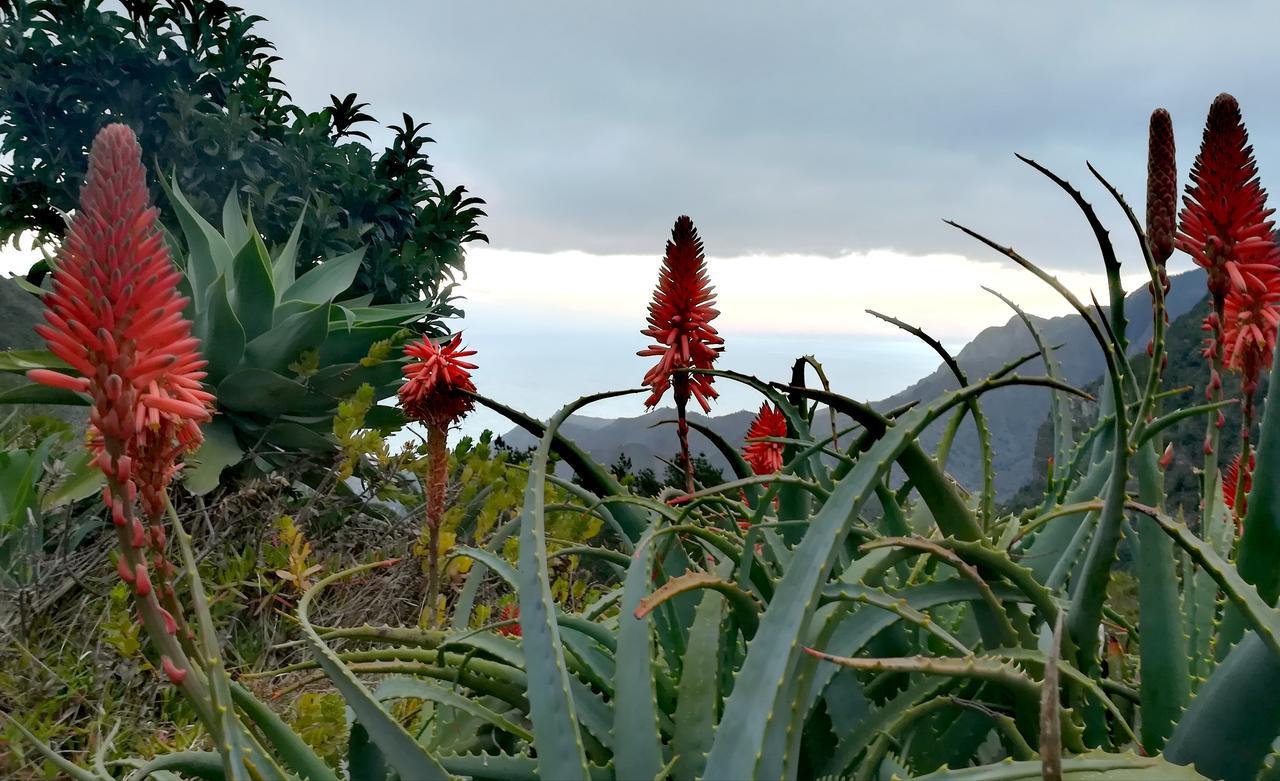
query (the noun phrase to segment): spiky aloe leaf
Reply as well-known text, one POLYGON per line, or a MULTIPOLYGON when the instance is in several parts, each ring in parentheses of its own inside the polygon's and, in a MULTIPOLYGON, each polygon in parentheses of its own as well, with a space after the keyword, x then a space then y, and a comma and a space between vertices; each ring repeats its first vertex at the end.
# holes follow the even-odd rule
MULTIPOLYGON (((844 777, 859 756, 869 748, 879 735, 886 734, 912 707, 937 697, 944 691, 954 685, 953 681, 941 678, 923 678, 914 682, 909 688, 895 696, 867 717, 852 730, 841 737, 836 749, 825 764, 824 773, 833 776, 844 777)), ((868 770, 877 770, 864 762, 862 767, 868 770)))
POLYGON ((662 743, 658 725, 656 691, 653 666, 654 642, 651 624, 640 611, 654 568, 654 533, 657 527, 651 527, 638 544, 625 578, 618 622, 618 643, 614 685, 615 698, 613 735, 615 746, 614 761, 620 781, 650 781, 658 776, 663 765, 662 743))
MULTIPOLYGON (((1177 766, 1160 757, 1143 757, 1132 754, 1113 754, 1098 752, 1062 759, 1062 781, 1208 781, 1204 777, 1188 768, 1177 766)), ((1042 777, 1041 760, 1031 760, 957 769, 947 769, 917 777, 916 781, 1035 781, 1042 777)))
POLYGON ((285 774, 238 718, 231 693, 231 682, 221 658, 221 650, 190 538, 167 496, 165 506, 174 537, 181 553, 199 631, 196 639, 201 666, 208 681, 212 707, 218 723, 207 725, 217 737, 225 771, 230 781, 284 781, 285 774))
MULTIPOLYGON (((445 756, 440 759, 449 772, 464 778, 484 779, 488 781, 527 781, 531 779, 540 778, 537 760, 526 756, 483 754, 476 754, 445 756)), ((611 768, 592 765, 588 767, 590 781, 613 781, 614 776, 611 768)))
POLYGON ((584 397, 562 408, 548 423, 532 460, 520 522, 519 607, 529 686, 530 713, 538 748, 538 770, 541 777, 561 779, 589 779, 589 770, 572 696, 550 588, 545 540, 545 478, 549 456, 559 428, 573 412, 595 401, 640 392, 643 389, 610 392, 584 397))
POLYGON ((265 244, 255 232, 252 239, 237 253, 232 262, 230 273, 224 273, 221 277, 227 287, 228 302, 245 332, 245 340, 252 340, 272 327, 276 298, 270 268, 270 260, 265 244))
MULTIPOLYGON (((608 470, 597 463, 572 441, 555 431, 551 447, 575 472, 583 481, 587 488, 600 497, 614 497, 628 493, 608 470)), ((650 522, 649 516, 635 506, 621 502, 611 502, 606 499, 605 503, 625 531, 631 543, 637 541, 650 522)), ((537 438, 542 439, 548 429, 542 422, 487 397, 477 394, 473 397, 480 404, 505 417, 537 438)))
POLYGON ((260 730, 267 745, 277 753, 287 768, 305 781, 338 781, 337 775, 275 712, 258 700, 240 684, 231 681, 230 693, 237 708, 260 730))
POLYGON ((864 453, 849 473, 834 486, 831 496, 812 517, 807 533, 794 551, 794 556, 765 613, 755 639, 751 642, 708 758, 705 777, 710 781, 755 777, 762 763, 781 767, 782 757, 761 755, 770 724, 791 712, 792 697, 797 696, 792 679, 800 660, 799 644, 809 627, 823 585, 840 552, 841 544, 853 520, 893 463, 930 422, 973 395, 1003 384, 993 380, 946 395, 932 404, 910 410, 864 453))
MULTIPOLYGON (((930 509, 943 534, 969 539, 981 538, 981 529, 954 486, 916 442, 909 442, 898 456, 898 463, 930 509)), ((796 388, 798 394, 820 401, 863 424, 873 436, 880 436, 889 428, 889 422, 869 406, 831 392, 796 388)))
POLYGON ((409 698, 432 702, 467 713, 496 728, 507 732, 520 739, 531 743, 534 739, 532 733, 498 713, 472 699, 429 682, 417 678, 403 677, 394 677, 383 680, 375 692, 375 697, 380 701, 409 698))
POLYGON ((707 754, 712 744, 720 707, 719 681, 721 676, 722 641, 722 623, 725 613, 723 596, 707 591, 700 600, 690 634, 673 723, 672 750, 676 760, 670 774, 677 781, 693 781, 702 775, 707 754))
POLYGON ((1280 733, 1280 699, 1274 695, 1280 688, 1280 659, 1257 635, 1249 634, 1227 656, 1198 690, 1165 746, 1165 755, 1172 763, 1192 765, 1209 777, 1226 781, 1252 781, 1271 750, 1272 743, 1280 733))
MULTIPOLYGON (((1138 520, 1138 551, 1137 574, 1139 597, 1140 656, 1143 681, 1140 691, 1142 715, 1141 728, 1143 748, 1151 755, 1161 750, 1189 697, 1186 637, 1182 629, 1173 542, 1152 519, 1141 516, 1138 520)), ((1154 445, 1148 442, 1141 447, 1135 457, 1140 499, 1151 506, 1159 506, 1163 500, 1163 474, 1158 465, 1154 445)))
MULTIPOLYGON (((977 399, 971 399, 962 410, 956 412, 940 444, 937 460, 940 469, 945 470, 951 442, 955 432, 966 411, 972 416, 975 425, 983 470, 983 487, 979 502, 978 524, 984 529, 988 526, 994 513, 994 473, 992 467, 992 454, 989 429, 977 399)), ((887 322, 917 337, 937 353, 954 376, 960 388, 971 384, 959 363, 941 343, 926 332, 899 319, 868 309, 867 313, 887 322)))
POLYGON ((152 778, 161 777, 159 774, 178 773, 205 781, 225 781, 226 777, 222 767, 222 759, 216 751, 180 751, 160 755, 146 762, 127 777, 125 781, 145 781, 152 778))
MULTIPOLYGON (((0 710, 0 718, 11 723, 37 751, 42 756, 73 781, 107 781, 96 774, 79 767, 55 751, 25 726, 22 722, 5 712, 0 710)), ((221 767, 221 759, 217 758, 219 770, 221 767)))
MULTIPOLYGON (((1049 494, 1051 496, 1053 487, 1063 484, 1067 477, 1070 464, 1070 452, 1073 439, 1071 416, 1067 413, 1066 406, 1058 393, 1050 391, 1050 418, 1053 430, 1054 452, 1053 480, 1049 494)), ((983 289, 1000 299, 1015 312, 1032 338, 1044 362, 1046 375, 1060 381, 1064 381, 1058 362, 1054 359, 1050 348, 1045 341, 1039 329, 1029 315, 1013 301, 993 289, 985 287, 983 289)))
POLYGON ((372 694, 321 639, 309 619, 310 606, 317 594, 336 581, 364 571, 386 566, 389 562, 375 562, 340 571, 320 580, 305 592, 298 605, 297 617, 305 639, 317 662, 344 698, 373 743, 377 746, 387 762, 403 779, 420 778, 424 781, 448 781, 450 774, 407 731, 380 706, 372 694))

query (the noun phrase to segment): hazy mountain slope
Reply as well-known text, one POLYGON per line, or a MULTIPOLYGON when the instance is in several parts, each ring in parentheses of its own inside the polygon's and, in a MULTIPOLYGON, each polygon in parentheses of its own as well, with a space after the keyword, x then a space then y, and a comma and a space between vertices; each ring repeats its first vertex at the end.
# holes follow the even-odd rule
MULTIPOLYGON (((1049 409, 1049 391, 1037 388, 1009 388, 991 392, 982 404, 992 436, 997 494, 1005 500, 1031 479, 1033 471, 1042 467, 1034 461, 1035 436, 1049 409)), ((673 419, 674 411, 665 409, 634 418, 608 419, 574 416, 562 430, 603 464, 612 463, 621 452, 629 455, 635 468, 660 467, 659 458, 670 458, 677 448, 671 426, 651 426, 660 421, 673 419)), ((1048 344, 1058 346, 1055 355, 1068 382, 1082 387, 1102 374, 1103 360, 1086 324, 1076 315, 1048 319, 1034 318, 1048 344)), ((971 378, 981 377, 1036 348, 1022 321, 1013 316, 1005 325, 983 329, 956 357, 971 378)), ((966 486, 978 486, 981 480, 979 453, 973 425, 966 421, 954 443, 948 470, 966 486)), ((934 398, 956 387, 955 380, 940 362, 938 369, 896 394, 874 404, 878 408, 889 409, 910 401, 934 398)), ((1131 352, 1143 352, 1150 336, 1150 299, 1145 287, 1126 297, 1131 352)), ((1168 303, 1172 319, 1180 317, 1204 297, 1204 273, 1198 269, 1174 277, 1168 303)), ((740 443, 753 414, 745 411, 711 418, 693 414, 690 419, 706 423, 731 442, 740 443)), ((693 450, 705 452, 714 465, 724 468, 724 462, 700 435, 692 433, 693 450)), ((532 438, 519 429, 502 436, 508 444, 521 448, 535 444, 532 438)), ((929 450, 935 446, 944 424, 939 423, 925 432, 923 439, 929 450)), ((1023 374, 1043 374, 1043 366, 1037 358, 1020 369, 1023 374)))
MULTIPOLYGON (((1031 479, 1032 471, 1044 468, 1033 459, 1036 432, 1048 413, 1050 390, 1035 388, 1005 388, 984 396, 983 407, 991 434, 998 497, 1006 498, 1031 479)), ((1086 324, 1076 315, 1045 319, 1033 317, 1047 344, 1059 347, 1054 353, 1067 382, 1082 387, 1103 374, 1104 360, 1086 324)), ((985 329, 958 354, 956 359, 971 379, 989 374, 1014 359, 1035 350, 1034 343, 1020 319, 1014 318, 1004 325, 985 329)), ((975 428, 967 420, 956 438, 947 470, 966 486, 979 486, 982 476, 975 428)), ((1130 353, 1142 353, 1151 337, 1150 297, 1145 287, 1126 297, 1130 353)), ((937 371, 876 405, 890 409, 909 401, 934 398, 958 386, 948 370, 940 365, 937 371)), ((1198 269, 1174 277, 1167 304, 1171 319, 1176 319, 1196 305, 1205 295, 1204 272, 1198 269)), ((925 432, 923 439, 928 450, 935 446, 944 424, 940 422, 925 432)), ((1042 362, 1038 359, 1025 364, 1020 374, 1044 374, 1042 362)))

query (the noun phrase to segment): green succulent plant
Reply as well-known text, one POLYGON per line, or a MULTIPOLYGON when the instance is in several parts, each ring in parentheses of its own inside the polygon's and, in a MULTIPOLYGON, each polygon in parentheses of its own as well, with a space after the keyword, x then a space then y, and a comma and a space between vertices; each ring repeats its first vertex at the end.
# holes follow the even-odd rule
MULTIPOLYGON (((296 619, 312 659, 274 672, 325 678, 344 699, 352 719, 343 760, 334 768, 223 669, 190 545, 176 513, 171 519, 187 568, 195 622, 192 657, 210 683, 209 729, 217 750, 180 752, 137 763, 136 780, 163 770, 206 779, 676 779, 916 778, 930 781, 1275 779, 1279 777, 1280 591, 1280 404, 1265 406, 1242 536, 1237 537, 1213 469, 1203 489, 1204 515, 1194 529, 1162 511, 1161 434, 1182 419, 1214 416, 1228 401, 1215 400, 1167 411, 1162 376, 1166 334, 1162 274, 1141 224, 1116 189, 1092 171, 1128 219, 1152 284, 1152 356, 1144 371, 1130 361, 1119 257, 1093 207, 1065 180, 1028 159, 1075 202, 1095 235, 1107 277, 1110 308, 1088 307, 1030 260, 966 227, 957 227, 1050 285, 1086 321, 1107 366, 1091 426, 1074 432, 1060 408, 1064 393, 1093 398, 1065 383, 1032 318, 1022 316, 1039 349, 984 378, 970 378, 940 343, 915 329, 953 372, 960 388, 928 402, 885 412, 828 390, 805 387, 803 373, 779 384, 728 371, 694 369, 752 388, 786 417, 784 465, 777 473, 756 475, 735 449, 709 429, 697 427, 728 460, 735 477, 665 501, 634 495, 558 430, 570 416, 593 402, 642 390, 601 393, 576 400, 545 424, 485 397, 474 399, 537 436, 520 517, 497 528, 481 548, 456 546, 450 554, 472 561, 447 628, 323 627, 311 619, 327 587, 389 563, 366 563, 318 580, 299 599, 296 619), (1013 385, 1041 386, 1054 394, 1054 464, 1042 502, 1018 513, 996 511, 991 475, 970 495, 945 473, 946 452, 961 423, 971 417, 987 450, 981 405, 986 394, 1013 385), (601 521, 600 544, 563 546, 548 531, 548 485, 561 489, 601 521), (553 563, 570 555, 598 566, 608 591, 572 613, 553 597, 553 563), (1125 537, 1136 547, 1137 620, 1110 609, 1108 597, 1125 537), (520 633, 513 637, 509 618, 476 629, 479 597, 493 582, 514 594, 520 633), (819 433, 821 405, 852 419, 850 430, 819 433), (936 453, 924 451, 919 434, 936 420, 948 423, 936 453), (553 453, 576 472, 576 482, 563 481, 551 468, 553 453), (1039 359, 1044 375, 1019 375, 1021 365, 1039 359), (516 567, 501 553, 518 545, 516 567)), ((47 759, 76 781, 104 781, 105 769, 90 773, 42 746, 47 759)), ((1280 361, 1268 388, 1280 388, 1280 361)))
MULTIPOLYGON (((298 453, 328 452, 337 448, 331 434, 338 404, 366 383, 373 388, 375 400, 390 397, 401 378, 399 345, 419 331, 440 332, 431 303, 370 304, 370 296, 346 297, 364 256, 360 250, 324 261, 299 275, 294 271, 303 215, 286 242, 271 249, 233 193, 225 200, 219 230, 194 210, 174 181, 166 190, 178 220, 182 241, 169 237, 174 256, 185 275, 182 287, 191 300, 187 312, 208 363, 206 382, 218 396, 218 415, 204 427, 206 440, 184 477, 188 489, 201 494, 216 486, 224 469, 247 461, 259 469, 272 469, 298 453)), ((78 395, 25 384, 0 395, 0 402, 85 403, 78 395)), ((39 350, 4 354, 0 370, 20 372, 39 367, 65 368, 54 356, 39 350)), ((387 429, 403 422, 395 408, 374 406, 367 420, 372 427, 387 429)))

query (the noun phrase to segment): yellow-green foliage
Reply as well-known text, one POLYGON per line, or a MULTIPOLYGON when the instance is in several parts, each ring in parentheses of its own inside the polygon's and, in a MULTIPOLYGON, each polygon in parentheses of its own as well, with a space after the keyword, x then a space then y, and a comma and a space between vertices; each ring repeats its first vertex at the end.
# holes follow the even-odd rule
POLYGON ((340 403, 334 421, 334 434, 338 441, 340 453, 337 467, 339 478, 344 480, 350 477, 362 457, 372 459, 378 464, 383 464, 389 460, 389 452, 385 439, 375 430, 365 428, 365 418, 374 404, 373 387, 363 383, 354 395, 340 403))
POLYGON ((336 767, 344 753, 348 737, 348 728, 345 717, 345 701, 336 693, 305 692, 299 696, 294 704, 292 724, 294 730, 326 762, 336 767))

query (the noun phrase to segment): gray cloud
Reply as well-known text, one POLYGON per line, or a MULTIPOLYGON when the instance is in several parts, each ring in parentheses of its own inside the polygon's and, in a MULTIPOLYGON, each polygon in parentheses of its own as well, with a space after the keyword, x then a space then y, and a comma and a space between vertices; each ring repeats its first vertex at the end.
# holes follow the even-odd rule
POLYGON ((331 92, 358 91, 384 123, 406 111, 433 124, 438 172, 490 201, 487 231, 497 247, 537 251, 658 252, 674 216, 691 213, 713 254, 813 252, 889 247, 914 252, 988 253, 939 221, 955 217, 1054 266, 1092 267, 1097 263, 1089 233, 1068 201, 1048 182, 1014 159, 1015 150, 1034 157, 1082 185, 1120 237, 1121 218, 1083 168, 1089 158, 1142 208, 1147 116, 1159 104, 1173 112, 1184 174, 1198 146, 1201 124, 1213 95, 1227 89, 1241 99, 1266 182, 1280 176, 1280 105, 1274 99, 1280 63, 1272 54, 1278 12, 1271 3, 1150 2, 1043 4, 1021 3, 743 2, 389 2, 244 0, 269 19, 264 29, 285 57, 278 71, 300 104, 318 108, 331 92))

